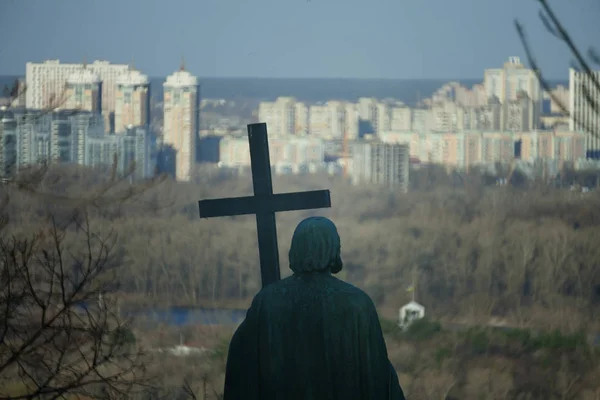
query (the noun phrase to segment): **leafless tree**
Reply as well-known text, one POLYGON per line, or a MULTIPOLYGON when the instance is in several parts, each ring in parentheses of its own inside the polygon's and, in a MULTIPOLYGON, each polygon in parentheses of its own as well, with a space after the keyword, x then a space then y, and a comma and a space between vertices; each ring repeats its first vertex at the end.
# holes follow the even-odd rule
POLYGON ((50 215, 48 228, 31 237, 0 236, 0 274, 3 283, 0 293, 0 375, 4 381, 17 379, 23 386, 19 395, 0 393, 0 398, 24 399, 43 398, 55 399, 71 393, 87 394, 103 386, 124 395, 138 381, 137 373, 142 367, 141 358, 127 325, 115 312, 110 294, 115 291, 115 270, 119 264, 119 254, 115 249, 116 237, 111 231, 103 235, 92 231, 86 212, 76 212, 69 220, 61 223, 50 215))
POLYGON ((100 215, 104 209, 134 198, 158 180, 135 186, 127 185, 120 187, 121 180, 116 177, 114 163, 111 178, 97 189, 71 197, 56 194, 47 188, 49 175, 47 166, 33 168, 17 176, 15 180, 1 188, 4 195, 0 207, 0 399, 52 399, 63 398, 67 395, 85 395, 95 398, 131 398, 132 392, 144 385, 145 357, 126 321, 119 316, 115 293, 119 290, 117 272, 122 265, 124 253, 120 250, 114 230, 95 227, 90 216, 100 215), (47 207, 43 219, 29 235, 15 233, 15 227, 10 225, 8 211, 11 193, 21 199, 28 196, 53 205, 47 207))
MULTIPOLYGON (((595 114, 600 113, 600 99, 597 97, 600 92, 600 80, 597 74, 594 73, 593 66, 600 66, 600 56, 594 47, 587 50, 587 55, 576 45, 565 27, 547 0, 537 0, 542 8, 539 12, 539 16, 545 27, 549 33, 567 46, 574 59, 571 64, 574 69, 583 73, 589 77, 588 83, 584 84, 582 88, 583 95, 586 103, 595 114)), ((531 69, 535 71, 544 90, 548 93, 564 114, 568 114, 574 110, 568 110, 568 105, 564 104, 553 94, 547 79, 544 77, 541 66, 537 62, 523 26, 518 20, 515 20, 515 26, 530 65, 531 69)), ((600 136, 599 128, 590 125, 585 121, 575 120, 576 124, 584 131, 595 136, 600 136)))

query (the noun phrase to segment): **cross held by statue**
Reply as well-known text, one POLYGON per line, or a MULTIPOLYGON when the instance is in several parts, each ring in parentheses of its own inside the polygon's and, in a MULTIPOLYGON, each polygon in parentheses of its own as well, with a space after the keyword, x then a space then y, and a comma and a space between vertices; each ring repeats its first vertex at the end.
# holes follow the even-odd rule
POLYGON ((279 258, 275 216, 276 212, 314 209, 331 207, 330 192, 326 190, 273 194, 271 168, 268 143, 267 128, 265 123, 248 124, 248 135, 254 196, 204 200, 199 201, 199 210, 200 218, 206 218, 255 214, 256 218, 261 277, 263 287, 280 279, 279 258))

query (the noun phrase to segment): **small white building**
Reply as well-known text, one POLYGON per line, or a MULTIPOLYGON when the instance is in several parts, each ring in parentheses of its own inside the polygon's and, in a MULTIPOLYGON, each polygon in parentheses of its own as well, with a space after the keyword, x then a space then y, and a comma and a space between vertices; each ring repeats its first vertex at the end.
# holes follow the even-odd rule
POLYGON ((424 318, 425 314, 425 307, 413 300, 401 307, 399 311, 399 326, 403 329, 407 328, 415 321, 424 318))

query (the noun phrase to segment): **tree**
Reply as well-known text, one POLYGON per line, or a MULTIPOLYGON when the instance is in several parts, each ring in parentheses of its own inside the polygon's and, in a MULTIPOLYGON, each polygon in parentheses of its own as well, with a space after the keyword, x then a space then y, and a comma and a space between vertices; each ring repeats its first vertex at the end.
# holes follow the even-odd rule
POLYGON ((143 374, 145 357, 126 321, 120 317, 114 294, 118 291, 117 269, 121 266, 124 254, 118 247, 117 236, 113 230, 96 227, 91 221, 112 205, 120 203, 134 196, 137 189, 118 190, 119 182, 114 177, 97 191, 88 192, 88 196, 66 197, 44 192, 40 188, 48 174, 44 167, 25 175, 18 176, 12 185, 3 186, 4 197, 0 205, 0 327, 0 399, 58 399, 68 395, 89 396, 93 398, 130 398, 132 391, 145 383, 143 374), (11 195, 19 202, 25 202, 28 195, 38 197, 51 204, 47 206, 44 216, 28 233, 19 232, 19 223, 8 224, 11 195))

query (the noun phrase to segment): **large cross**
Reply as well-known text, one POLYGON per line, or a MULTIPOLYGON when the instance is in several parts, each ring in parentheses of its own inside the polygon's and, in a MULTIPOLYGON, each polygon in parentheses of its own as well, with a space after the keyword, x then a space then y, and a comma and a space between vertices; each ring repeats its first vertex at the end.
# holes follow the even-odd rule
POLYGON ((248 133, 254 196, 219 199, 203 200, 199 201, 199 208, 200 218, 256 214, 257 232, 262 284, 263 287, 280 279, 279 258, 275 216, 276 212, 325 208, 331 207, 330 192, 325 190, 277 194, 273 194, 271 170, 268 143, 267 128, 265 123, 248 124, 248 133))

